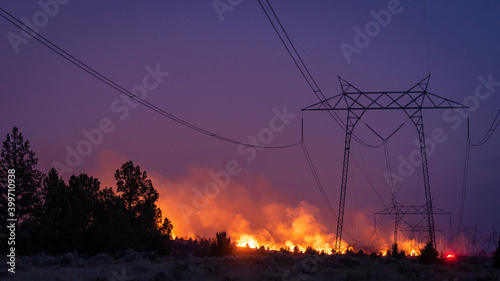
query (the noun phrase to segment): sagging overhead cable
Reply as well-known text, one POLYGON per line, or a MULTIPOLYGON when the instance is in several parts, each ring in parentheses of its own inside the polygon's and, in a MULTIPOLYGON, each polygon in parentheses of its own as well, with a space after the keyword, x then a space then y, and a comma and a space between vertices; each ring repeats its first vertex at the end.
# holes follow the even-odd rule
MULTIPOLYGON (((470 145, 475 146, 480 146, 485 144, 491 137, 499 125, 500 123, 500 109, 499 109, 490 127, 483 138, 477 143, 472 143, 470 139, 470 136, 468 136, 468 140, 470 141, 470 145)), ((468 128, 468 132, 469 130, 469 120, 467 124, 468 128)))
MULTIPOLYGON (((266 0, 267 6, 265 6, 262 0, 258 0, 260 5, 281 41, 296 66, 317 98, 327 107, 331 108, 331 106, 322 92, 311 73, 305 64, 292 41, 278 17, 272 6, 268 0, 266 0)), ((336 112, 329 111, 330 115, 339 126, 346 132, 346 126, 336 112)), ((355 141, 364 146, 372 148, 376 148, 382 146, 382 143, 375 145, 371 145, 363 141, 354 134, 352 136, 355 141)))
POLYGON ((21 30, 29 32, 32 37, 60 56, 81 69, 120 93, 136 101, 147 108, 160 114, 165 117, 186 127, 213 138, 230 143, 249 147, 267 149, 278 149, 287 148, 300 145, 301 142, 280 146, 268 146, 254 145, 225 137, 204 129, 193 124, 170 113, 143 99, 133 94, 129 91, 89 66, 73 56, 25 24, 2 8, 0 8, 0 16, 2 17, 21 30))

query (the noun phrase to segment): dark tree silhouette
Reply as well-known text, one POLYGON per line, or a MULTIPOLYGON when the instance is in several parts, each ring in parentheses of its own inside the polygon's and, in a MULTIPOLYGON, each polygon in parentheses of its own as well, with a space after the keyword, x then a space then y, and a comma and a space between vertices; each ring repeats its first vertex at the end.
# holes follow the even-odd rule
MULTIPOLYGON (((29 248, 25 248, 26 244, 21 241, 28 238, 35 233, 35 229, 39 226, 43 213, 43 180, 44 176, 36 167, 38 160, 31 148, 28 140, 24 140, 23 136, 19 131, 17 127, 13 127, 12 133, 8 134, 2 146, 0 164, 0 205, 5 207, 6 211, 8 204, 8 170, 15 169, 15 190, 10 193, 15 195, 15 217, 17 220, 17 238, 19 246, 16 248, 21 252, 29 252, 29 248)), ((8 213, 4 211, 0 213, 0 220, 5 223, 8 213)), ((3 222, 1 232, 6 233, 5 225, 3 222)))
POLYGON ((392 250, 391 255, 393 258, 400 259, 401 257, 400 253, 398 251, 398 244, 396 243, 395 242, 392 246, 392 250))
POLYGON ((85 174, 81 174, 78 176, 72 175, 69 180, 68 185, 71 203, 69 208, 71 215, 70 214, 71 220, 68 226, 71 230, 72 244, 77 245, 76 249, 79 251, 84 251, 85 247, 84 243, 85 237, 89 230, 93 221, 97 204, 97 196, 100 186, 100 184, 98 180, 85 174))
POLYGON ((77 176, 72 175, 67 186, 59 176, 55 169, 51 169, 46 180, 44 181, 45 191, 44 217, 39 232, 42 237, 42 244, 47 252, 51 254, 59 254, 75 250, 82 252, 86 252, 86 248, 87 236, 95 220, 95 216, 98 205, 98 194, 100 184, 98 180, 85 174, 77 176))
POLYGON ((71 176, 67 186, 58 175, 56 170, 52 169, 44 182, 45 190, 44 218, 40 230, 42 249, 51 254, 59 254, 75 250, 91 254, 97 254, 101 252, 111 253, 129 248, 137 250, 156 250, 161 254, 167 254, 170 246, 172 224, 166 217, 161 225, 161 211, 156 205, 159 196, 148 179, 148 185, 139 192, 135 202, 131 205, 127 202, 125 198, 113 192, 111 188, 100 189, 100 183, 97 179, 87 175, 71 176), (129 211, 128 206, 132 206, 133 210, 129 211))
POLYGON ((285 247, 280 247, 279 251, 282 253, 288 254, 290 253, 290 249, 287 245, 286 249, 285 247))
POLYGON ((92 225, 88 231, 86 238, 86 247, 85 251, 91 254, 96 254, 102 252, 112 253, 122 249, 133 248, 137 241, 136 237, 137 235, 127 217, 124 211, 125 201, 115 194, 111 188, 106 188, 99 191, 97 198, 98 198, 92 225))
POLYGON ((318 253, 315 249, 310 246, 308 246, 305 251, 304 253, 310 255, 314 254, 318 254, 318 253))
POLYGON ((494 266, 496 269, 500 269, 500 236, 499 238, 496 250, 493 255, 494 262, 494 266))
POLYGON ((161 234, 165 236, 170 240, 172 239, 172 232, 173 226, 171 222, 168 218, 164 218, 164 220, 160 228, 161 234))
POLYGON ((227 237, 227 236, 226 232, 222 231, 224 232, 218 232, 217 231, 215 240, 212 242, 210 250, 210 255, 213 256, 222 256, 231 255, 233 251, 230 237, 227 237))
MULTIPOLYGON (((83 174, 71 176, 66 185, 55 169, 51 169, 46 177, 35 168, 38 161, 28 142, 24 140, 22 135, 15 126, 3 143, 0 162, 0 205, 6 210, 0 213, 0 219, 6 222, 9 192, 15 195, 16 241, 16 249, 21 254, 33 254, 45 251, 50 254, 60 254, 73 251, 95 254, 102 252, 113 252, 130 248, 141 251, 157 250, 161 254, 168 253, 172 236, 172 223, 166 217, 162 222, 162 212, 156 205, 160 195, 154 188, 145 171, 141 172, 139 166, 134 166, 131 160, 114 173, 117 181, 117 194, 110 188, 100 189, 99 179, 83 174), (9 191, 8 178, 10 171, 15 171, 15 190, 9 191)), ((6 224, 0 224, 0 233, 7 233, 6 224)), ((5 252, 8 243, 1 243, 0 249, 5 252)))
POLYGON ((299 245, 295 245, 293 249, 293 253, 297 254, 301 252, 299 247, 297 246, 299 245))
POLYGON ((421 263, 426 264, 433 264, 437 261, 439 253, 437 251, 433 246, 431 242, 429 241, 424 248, 420 250, 420 255, 418 258, 421 263))
POLYGON ((135 207, 142 201, 146 201, 149 196, 155 196, 151 181, 147 179, 147 175, 146 171, 142 172, 141 171, 139 166, 134 166, 133 161, 128 161, 119 169, 115 171, 115 178, 117 182, 117 192, 121 193, 121 197, 125 200, 126 208, 134 214, 135 207))
POLYGON ((266 253, 266 249, 264 245, 261 245, 258 250, 258 252, 260 255, 264 255, 266 253))
POLYGON ((41 242, 43 250, 50 254, 59 254, 73 250, 74 245, 70 241, 71 230, 68 226, 70 221, 72 220, 70 209, 71 201, 71 196, 68 188, 64 182, 59 176, 56 170, 52 168, 44 181, 45 196, 44 215, 40 228, 41 242))
POLYGON ((117 181, 117 192, 124 201, 126 213, 132 227, 137 233, 137 242, 134 249, 141 250, 146 250, 158 248, 164 248, 165 244, 170 240, 170 236, 162 235, 162 232, 171 232, 172 227, 167 224, 166 228, 162 227, 162 215, 161 211, 156 204, 159 198, 159 194, 154 188, 152 182, 147 177, 147 171, 142 172, 139 166, 134 166, 133 161, 127 161, 120 169, 115 172, 115 178, 117 181))

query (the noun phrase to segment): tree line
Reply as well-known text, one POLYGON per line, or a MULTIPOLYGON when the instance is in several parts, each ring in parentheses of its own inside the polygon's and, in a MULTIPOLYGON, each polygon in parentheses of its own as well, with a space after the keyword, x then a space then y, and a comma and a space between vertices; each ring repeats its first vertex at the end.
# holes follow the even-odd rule
MULTIPOLYGON (((162 220, 162 213, 157 204, 159 195, 146 173, 131 161, 124 163, 114 174, 116 181, 116 192, 110 187, 102 188, 98 179, 86 174, 72 175, 66 183, 53 167, 46 175, 36 168, 38 160, 27 141, 15 126, 3 143, 0 162, 0 215, 1 225, 0 234, 8 233, 6 223, 9 216, 8 207, 8 171, 15 169, 15 201, 16 235, 15 246, 18 254, 30 255, 44 252, 55 255, 73 251, 82 253, 95 254, 103 252, 113 252, 130 248, 139 251, 157 250, 161 254, 168 254, 173 225, 167 217, 162 220)), ((9 246, 6 241, 1 241, 0 249, 6 254, 9 246)))

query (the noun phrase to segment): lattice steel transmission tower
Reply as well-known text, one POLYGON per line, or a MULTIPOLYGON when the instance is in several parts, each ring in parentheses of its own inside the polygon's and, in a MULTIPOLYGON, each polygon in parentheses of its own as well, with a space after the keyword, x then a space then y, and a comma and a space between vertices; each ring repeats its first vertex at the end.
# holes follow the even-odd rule
MULTIPOLYGON (((335 247, 336 252, 341 252, 341 245, 348 172, 351 144, 351 140, 354 128, 366 111, 371 110, 403 110, 416 127, 419 139, 419 145, 422 164, 426 205, 421 207, 420 211, 423 213, 428 225, 429 240, 435 245, 434 219, 427 161, 426 143, 425 139, 423 118, 422 111, 426 109, 468 108, 461 104, 433 94, 427 91, 430 75, 428 76, 406 91, 388 92, 363 92, 358 89, 340 77, 338 77, 342 91, 342 93, 333 97, 324 100, 302 109, 304 111, 347 111, 347 118, 345 126, 345 142, 342 175, 335 247)), ((393 207, 398 207, 398 204, 393 199, 393 207)))
MULTIPOLYGON (((428 226, 424 224, 420 221, 416 223, 411 223, 404 220, 402 221, 407 225, 400 228, 401 232, 403 232, 403 235, 407 237, 410 240, 416 240, 417 243, 424 243, 428 233, 428 226)), ((436 228, 435 229, 436 233, 440 232, 444 232, 442 229, 436 228)))
MULTIPOLYGON (((427 214, 427 205, 421 206, 404 206, 399 203, 393 197, 392 206, 389 207, 379 212, 375 213, 375 215, 393 215, 395 220, 394 235, 394 243, 398 243, 398 231, 400 228, 400 223, 405 215, 423 215, 428 223, 427 214)), ((429 233, 429 224, 426 226, 420 225, 419 223, 413 227, 411 224, 407 223, 408 227, 400 230, 406 231, 417 232, 421 232, 425 231, 429 233)), ((451 215, 451 213, 438 208, 433 205, 431 215, 451 215)), ((431 242, 435 242, 435 236, 432 236, 434 240, 431 242)), ((437 232, 434 228, 433 233, 437 232)))

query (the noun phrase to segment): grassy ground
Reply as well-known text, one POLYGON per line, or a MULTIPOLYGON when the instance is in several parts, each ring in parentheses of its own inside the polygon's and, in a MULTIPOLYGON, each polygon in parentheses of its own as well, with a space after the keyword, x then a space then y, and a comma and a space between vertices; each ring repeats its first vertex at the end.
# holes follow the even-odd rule
MULTIPOLYGON (((43 255, 31 257, 21 257, 16 260, 16 274, 10 274, 5 266, 0 274, 0 280, 68 280, 97 281, 112 280, 116 281, 147 280, 290 280, 298 281, 303 280, 441 280, 457 281, 466 280, 489 280, 500 281, 500 271, 493 268, 492 258, 481 258, 477 257, 459 258, 453 261, 440 262, 434 265, 422 265, 415 259, 398 260, 390 257, 364 257, 341 255, 298 255, 269 252, 262 254, 243 254, 219 258, 199 257, 181 258, 159 257, 152 253, 139 253, 132 251, 126 251, 113 255, 102 254, 92 257, 82 257, 70 253, 55 257, 43 255)), ((6 260, 2 259, 2 264, 6 265, 6 260)))

